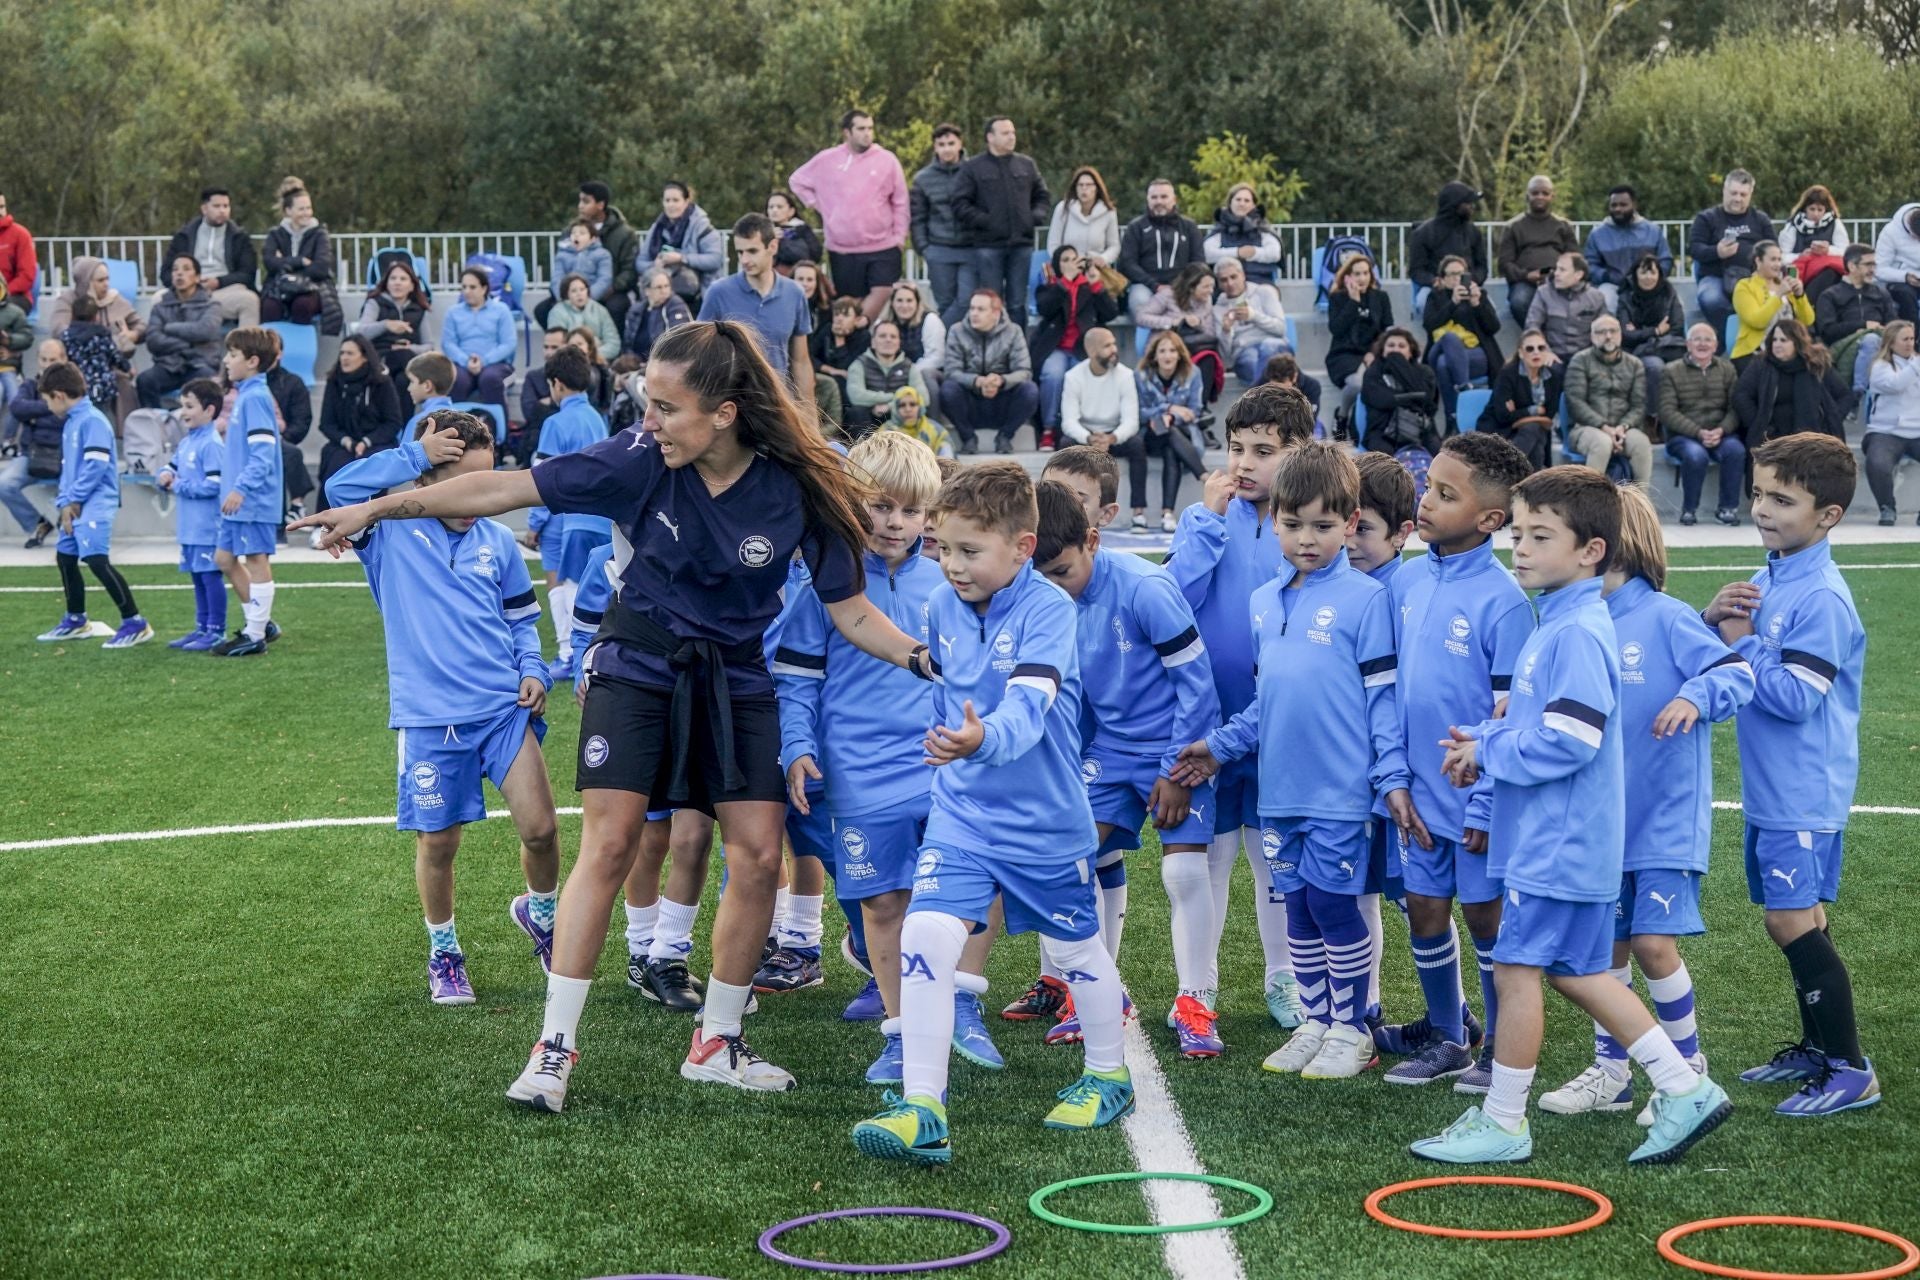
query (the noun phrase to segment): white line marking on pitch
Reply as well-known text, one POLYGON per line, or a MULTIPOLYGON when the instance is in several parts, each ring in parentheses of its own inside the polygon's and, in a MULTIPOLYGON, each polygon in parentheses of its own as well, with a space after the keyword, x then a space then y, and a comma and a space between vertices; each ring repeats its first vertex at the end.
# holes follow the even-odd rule
MULTIPOLYGON (((1205 1173, 1165 1077, 1138 1021, 1126 1028, 1126 1058, 1135 1091, 1135 1110, 1121 1121, 1135 1167, 1144 1172, 1205 1173)), ((1176 1280, 1240 1280, 1245 1274, 1239 1253, 1227 1230, 1174 1233, 1163 1237, 1164 1262, 1176 1280)), ((1223 1216, 1211 1186, 1202 1183, 1163 1180, 1140 1183, 1155 1225, 1207 1221, 1223 1216)))
MULTIPOLYGON (((1751 563, 1734 565, 1669 565, 1667 571, 1671 573, 1690 572, 1734 572, 1751 574, 1758 566, 1751 563)), ((1882 563, 1858 564, 1836 563, 1836 567, 1844 571, 1867 570, 1905 570, 1920 569, 1920 563, 1882 563)))

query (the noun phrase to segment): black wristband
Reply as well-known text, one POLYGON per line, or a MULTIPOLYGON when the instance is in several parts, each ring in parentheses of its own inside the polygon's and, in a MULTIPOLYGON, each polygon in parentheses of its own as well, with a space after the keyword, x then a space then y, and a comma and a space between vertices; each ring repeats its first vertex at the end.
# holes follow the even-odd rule
POLYGON ((933 678, 931 667, 929 647, 923 643, 916 646, 910 653, 906 664, 908 670, 920 678, 931 682, 933 678))

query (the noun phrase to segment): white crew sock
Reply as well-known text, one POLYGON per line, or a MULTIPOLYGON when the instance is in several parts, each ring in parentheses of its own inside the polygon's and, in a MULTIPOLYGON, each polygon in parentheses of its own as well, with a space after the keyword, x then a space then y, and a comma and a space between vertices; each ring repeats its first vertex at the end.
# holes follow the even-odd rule
POLYGON ((1075 1011, 1082 1026, 1086 1070, 1110 1072, 1124 1066, 1123 992, 1115 963, 1097 937, 1072 942, 1040 937, 1041 949, 1050 952, 1054 965, 1074 977, 1069 980, 1075 1011))
POLYGON ((1679 1051, 1665 1031, 1656 1026, 1648 1031, 1628 1049, 1630 1056, 1643 1067, 1655 1088, 1663 1093, 1686 1094, 1698 1085, 1700 1078, 1679 1051))
POLYGON ((769 929, 769 937, 779 940, 788 919, 792 894, 787 886, 782 886, 776 889, 776 897, 769 929))
POLYGON ((241 607, 244 634, 250 639, 264 639, 268 615, 264 603, 267 588, 262 584, 253 584, 249 598, 241 607))
POLYGON ((692 950, 691 935, 699 903, 681 904, 661 896, 656 905, 656 924, 648 954, 650 959, 656 961, 676 960, 688 961, 692 950))
POLYGON ((945 1103, 950 1050, 955 1020, 954 999, 956 970, 968 936, 967 924, 955 916, 937 912, 909 912, 901 928, 901 1020, 903 1043, 903 1097, 928 1097, 945 1103))
POLYGON ((252 600, 258 611, 259 634, 254 638, 264 638, 266 627, 272 616, 272 608, 277 584, 270 581, 252 583, 251 588, 252 600))
POLYGON ((1119 951, 1128 899, 1128 888, 1125 878, 1125 851, 1112 851, 1096 861, 1096 872, 1118 866, 1119 883, 1110 886, 1102 879, 1097 879, 1101 940, 1110 956, 1116 959, 1119 951))
POLYGON ((1521 1069, 1506 1067, 1496 1060, 1492 1065, 1490 1089, 1483 1109, 1485 1115, 1509 1133, 1519 1133, 1525 1122, 1530 1090, 1535 1077, 1535 1068, 1521 1069))
POLYGON ((574 979, 555 973, 549 975, 548 989, 541 1040, 547 1042, 556 1043, 569 1048, 577 1047, 577 1027, 591 983, 591 979, 574 979))
POLYGON ((802 895, 789 893, 786 899, 786 909, 784 918, 778 927, 778 936, 781 946, 818 949, 821 945, 823 930, 822 921, 823 895, 802 895))
POLYGON ((1213 943, 1216 933, 1213 890, 1206 851, 1165 854, 1161 860, 1162 880, 1169 902, 1174 962, 1179 993, 1195 995, 1206 989, 1212 975, 1213 943))
POLYGON ((1231 877, 1240 855, 1241 832, 1237 830, 1215 836, 1208 846, 1206 855, 1214 903, 1211 943, 1204 986, 1210 989, 1219 988, 1218 955, 1228 916, 1231 877))
POLYGON ((651 944, 655 935, 660 903, 656 902, 645 906, 626 905, 625 912, 627 920, 626 935, 629 953, 637 955, 649 956, 651 944))
POLYGON ((1366 998, 1362 1013, 1368 1012, 1380 1005, 1380 978, 1384 947, 1381 894, 1367 894, 1359 896, 1357 906, 1368 930, 1371 943, 1370 966, 1366 998))
POLYGON ((556 659, 563 662, 572 654, 573 605, 577 592, 577 585, 571 582, 563 582, 549 590, 549 607, 552 614, 556 635, 556 659))
POLYGON ((1264 985, 1271 985, 1278 975, 1293 976, 1294 968, 1288 946, 1287 914, 1288 910, 1285 896, 1273 889, 1271 873, 1262 854, 1262 833, 1256 828, 1243 828, 1247 863, 1252 871, 1258 930, 1265 959, 1264 985))
POLYGON ((703 1034, 709 1037, 740 1036, 745 1009, 752 993, 750 986, 728 984, 710 975, 707 982, 702 1023, 703 1034))

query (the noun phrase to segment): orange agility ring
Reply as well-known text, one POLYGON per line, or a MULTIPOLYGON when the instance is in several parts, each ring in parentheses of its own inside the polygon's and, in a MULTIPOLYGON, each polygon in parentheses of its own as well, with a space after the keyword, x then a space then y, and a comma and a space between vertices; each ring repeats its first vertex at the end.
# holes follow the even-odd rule
POLYGON ((1437 1177, 1399 1182, 1376 1190, 1367 1197, 1364 1206, 1368 1215, 1385 1225, 1410 1232, 1452 1238, 1482 1240, 1527 1240, 1567 1236, 1589 1230, 1609 1220, 1613 1213, 1613 1204, 1608 1198, 1593 1190, 1573 1184, 1549 1180, 1504 1176, 1462 1175, 1437 1177), (1436 1187, 1458 1185, 1487 1185, 1523 1187, 1558 1192, 1586 1199, 1596 1206, 1594 1213, 1576 1222, 1540 1228, 1501 1230, 1485 1230, 1439 1226, 1408 1221, 1390 1214, 1379 1206, 1387 1198, 1405 1192, 1436 1187))
POLYGON ((1896 1234, 1875 1228, 1832 1220, 1774 1215, 1746 1215, 1709 1219, 1679 1225, 1664 1232, 1657 1241, 1658 1251, 1666 1260, 1684 1268, 1711 1275, 1746 1280, 1888 1280, 1920 1269, 1920 1246, 1896 1234), (1833 1231, 1861 1236, 1881 1242, 1901 1250, 1904 1256, 1895 1264, 1873 1271, 1841 1273, 1790 1273, 1747 1269, 1708 1263, 1682 1255, 1675 1247, 1676 1241, 1698 1232, 1752 1225, 1789 1226, 1833 1231))

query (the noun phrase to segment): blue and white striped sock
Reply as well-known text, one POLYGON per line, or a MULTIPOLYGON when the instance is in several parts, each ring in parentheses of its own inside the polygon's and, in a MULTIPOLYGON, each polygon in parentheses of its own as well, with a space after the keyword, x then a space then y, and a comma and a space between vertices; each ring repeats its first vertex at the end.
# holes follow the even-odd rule
POLYGON ((1487 1042, 1493 1043, 1497 1025, 1498 999, 1494 976, 1493 951, 1498 935, 1483 938, 1476 936, 1472 939, 1477 959, 1483 998, 1484 1018, 1484 1034, 1487 1042))
POLYGON ((1286 948, 1296 981, 1303 1015, 1324 1025, 1331 1025, 1332 1019, 1329 999, 1326 948, 1318 925, 1314 922, 1302 892, 1286 895, 1286 948))
MULTIPOLYGON (((1594 1025, 1595 1035, 1595 1062, 1616 1079, 1623 1080, 1630 1076, 1630 1060, 1628 1050, 1596 1021, 1594 1025)), ((1632 971, 1629 965, 1608 969, 1607 975, 1632 990, 1632 971)))
POLYGON ((1698 1070, 1702 1060, 1697 1028, 1694 993, 1689 971, 1683 961, 1674 973, 1659 979, 1647 978, 1646 982, 1660 1025, 1674 1042, 1679 1052, 1698 1070))
POLYGON ((1444 933, 1427 937, 1411 937, 1411 949, 1430 1024, 1451 1043, 1465 1044, 1463 997, 1457 931, 1450 920, 1444 933))

